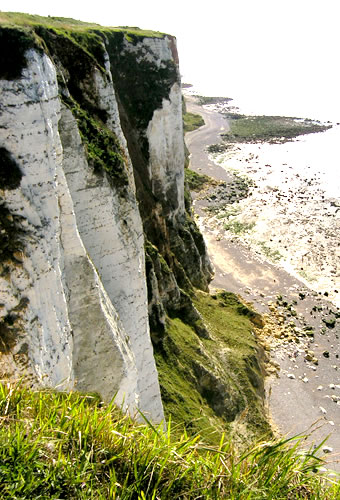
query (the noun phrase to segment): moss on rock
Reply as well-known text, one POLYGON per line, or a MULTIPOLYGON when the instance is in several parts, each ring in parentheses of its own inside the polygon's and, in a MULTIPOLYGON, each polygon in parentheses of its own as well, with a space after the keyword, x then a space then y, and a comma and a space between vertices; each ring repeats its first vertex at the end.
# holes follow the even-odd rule
POLYGON ((97 120, 79 106, 73 101, 70 108, 77 121, 79 130, 84 144, 86 148, 89 166, 93 168, 96 173, 106 173, 110 182, 113 187, 122 187, 128 185, 128 178, 126 166, 127 160, 119 142, 115 134, 105 126, 105 124, 98 119, 97 120))

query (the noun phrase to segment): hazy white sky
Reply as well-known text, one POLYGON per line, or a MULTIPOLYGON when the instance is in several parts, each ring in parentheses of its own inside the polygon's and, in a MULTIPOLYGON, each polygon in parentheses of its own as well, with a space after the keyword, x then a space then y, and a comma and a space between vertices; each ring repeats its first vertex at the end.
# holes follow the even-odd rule
MULTIPOLYGON (((212 0, 200 3, 192 0, 172 0, 165 2, 158 0, 134 0, 77 2, 68 0, 43 1, 35 0, 1 0, 0 7, 2 11, 28 12, 34 14, 69 17, 113 26, 126 25, 167 32, 177 36, 181 70, 184 80, 199 84, 208 91, 234 96, 247 94, 250 99, 266 99, 288 101, 293 95, 297 102, 306 103, 323 96, 324 106, 332 106, 331 100, 339 93, 340 83, 338 64, 340 41, 340 0, 212 0)), ((332 102, 338 109, 340 114, 339 102, 332 102)))

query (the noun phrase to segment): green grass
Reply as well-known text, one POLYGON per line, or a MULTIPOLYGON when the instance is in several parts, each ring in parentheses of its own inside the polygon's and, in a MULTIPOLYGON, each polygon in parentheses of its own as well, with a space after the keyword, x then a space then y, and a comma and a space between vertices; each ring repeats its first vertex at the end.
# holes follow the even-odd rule
POLYGON ((184 133, 189 132, 197 129, 205 124, 204 120, 201 115, 188 112, 184 112, 183 115, 184 133))
POLYGON ((196 97, 200 105, 213 104, 222 103, 226 103, 232 100, 232 98, 224 97, 217 97, 205 96, 197 95, 196 97))
POLYGON ((166 414, 172 418, 173 422, 184 427, 186 431, 193 434, 200 433, 208 443, 215 444, 219 441, 221 431, 226 430, 233 434, 240 447, 247 445, 252 440, 271 432, 268 424, 263 402, 263 376, 260 358, 260 350, 253 335, 254 323, 260 323, 260 317, 241 303, 235 295, 225 292, 212 296, 206 293, 197 291, 193 301, 201 316, 202 324, 210 331, 207 338, 198 335, 193 327, 185 323, 186 318, 169 318, 165 335, 161 344, 155 345, 155 355, 166 414))
MULTIPOLYGON (((0 24, 11 26, 44 26, 50 28, 52 27, 67 30, 78 31, 78 32, 96 29, 106 29, 97 23, 90 23, 70 18, 58 17, 51 16, 45 17, 41 16, 15 12, 0 12, 0 24)), ((127 39, 130 37, 130 42, 133 37, 160 38, 164 38, 165 33, 149 30, 144 30, 137 27, 125 27, 110 27, 110 31, 113 30, 117 32, 121 32, 125 34, 127 39)))
POLYGON ((286 142, 300 135, 324 131, 331 127, 331 125, 325 125, 320 122, 307 119, 303 120, 291 117, 269 116, 241 116, 236 119, 229 117, 231 130, 221 136, 227 142, 249 142, 253 143, 260 142, 266 142, 281 143, 286 142))
POLYGON ((224 225, 225 230, 229 231, 236 235, 243 234, 250 231, 254 228, 255 224, 254 222, 250 223, 242 222, 233 220, 228 222, 224 225))
POLYGON ((218 182, 214 179, 204 174, 200 174, 189 168, 185 168, 184 172, 185 174, 185 179, 188 184, 189 189, 193 191, 199 191, 206 187, 207 186, 216 185, 217 183, 218 182))
POLYGON ((277 250, 274 250, 269 247, 266 243, 266 242, 261 241, 257 243, 260 248, 262 253, 269 259, 274 262, 278 262, 282 257, 281 253, 277 250))
POLYGON ((297 498, 330 500, 339 498, 339 485, 324 478, 317 470, 322 463, 316 456, 317 450, 302 451, 303 437, 257 444, 241 456, 236 453, 231 442, 221 434, 218 446, 209 446, 203 443, 199 436, 191 437, 184 433, 177 437, 173 436, 171 424, 165 433, 162 425, 156 427, 147 421, 143 424, 137 424, 115 407, 113 403, 105 404, 96 396, 33 390, 8 384, 0 384, 0 494, 2 499, 118 499, 122 500, 191 499, 292 499, 297 498))
POLYGON ((54 56, 59 49, 58 57, 64 51, 64 59, 71 58, 75 66, 70 83, 79 72, 89 74, 90 70, 88 61, 84 61, 84 53, 92 57, 92 66, 97 65, 101 70, 104 64, 103 55, 103 42, 110 38, 115 37, 120 42, 125 40, 134 45, 146 38, 164 38, 167 34, 131 27, 104 27, 97 24, 83 22, 69 18, 55 17, 48 17, 12 12, 0 12, 0 41, 3 49, 0 54, 0 78, 15 79, 21 76, 22 69, 26 66, 25 51, 33 47, 37 50, 46 52, 46 48, 49 49, 49 53, 54 56), (54 51, 54 41, 58 45, 54 51), (81 64, 85 62, 85 66, 81 64))

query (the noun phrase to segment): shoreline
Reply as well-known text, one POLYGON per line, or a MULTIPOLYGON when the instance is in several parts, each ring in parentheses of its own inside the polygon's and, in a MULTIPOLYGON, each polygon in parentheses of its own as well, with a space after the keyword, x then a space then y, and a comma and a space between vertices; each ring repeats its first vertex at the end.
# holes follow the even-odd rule
MULTIPOLYGON (((219 213, 209 214, 207 210, 230 196, 230 186, 235 180, 235 172, 224 168, 205 152, 206 146, 219 142, 219 133, 228 127, 226 120, 217 112, 201 107, 191 98, 186 98, 188 111, 201 114, 206 122, 205 126, 186 135, 186 142, 191 154, 190 166, 193 170, 222 182, 217 188, 208 186, 204 192, 192 193, 197 221, 204 236, 215 270, 215 275, 210 288, 222 288, 233 291, 266 317, 266 325, 260 339, 271 359, 266 382, 269 411, 275 426, 283 434, 303 433, 321 418, 323 424, 311 435, 317 443, 331 433, 327 445, 340 455, 340 348, 339 344, 340 326, 336 307, 326 297, 310 289, 300 276, 293 276, 274 262, 270 262, 254 251, 246 238, 243 242, 236 234, 226 234, 223 217, 218 218, 219 213)), ((254 209, 255 194, 249 197, 243 195, 238 203, 246 205, 246 210, 254 209)), ((269 199, 270 191, 266 191, 257 199, 258 207, 269 199)), ((331 464, 331 468, 340 470, 340 462, 331 464)), ((235 215, 230 215, 227 221, 235 221, 235 215)), ((275 247, 270 247, 271 252, 275 252, 275 247)), ((263 211, 263 218, 269 212, 263 211)), ((293 203, 290 207, 294 212, 293 203)))
MULTIPOLYGON (((282 146, 254 145, 238 145, 236 150, 213 156, 215 161, 228 171, 238 173, 251 181, 251 195, 239 202, 238 213, 230 217, 233 223, 238 222, 242 224, 250 223, 254 225, 250 231, 245 231, 240 237, 255 252, 272 261, 303 282, 312 290, 326 295, 338 308, 340 304, 340 250, 339 245, 340 223, 340 200, 327 196, 317 174, 309 172, 306 168, 275 160, 275 155, 279 156, 282 146)), ((218 214, 221 230, 223 230, 223 211, 218 214)), ((223 237, 233 237, 232 233, 223 237)))

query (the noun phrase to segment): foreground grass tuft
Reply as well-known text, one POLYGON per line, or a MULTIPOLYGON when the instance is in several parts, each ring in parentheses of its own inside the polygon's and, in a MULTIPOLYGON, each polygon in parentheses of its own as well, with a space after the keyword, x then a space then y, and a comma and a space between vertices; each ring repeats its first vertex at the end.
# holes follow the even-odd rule
POLYGON ((1 444, 0 491, 1 498, 116 499, 213 499, 217 498, 250 499, 274 498, 278 499, 308 498, 339 499, 339 485, 323 478, 317 471, 320 461, 315 455, 315 451, 303 453, 300 448, 304 438, 262 443, 240 457, 235 454, 232 444, 221 437, 219 447, 209 447, 200 442, 199 436, 190 438, 184 433, 177 440, 172 439, 171 426, 164 433, 162 425, 155 427, 146 420, 146 424, 137 424, 111 404, 106 405, 96 396, 46 391, 39 392, 8 384, 0 386, 0 440, 1 444))

